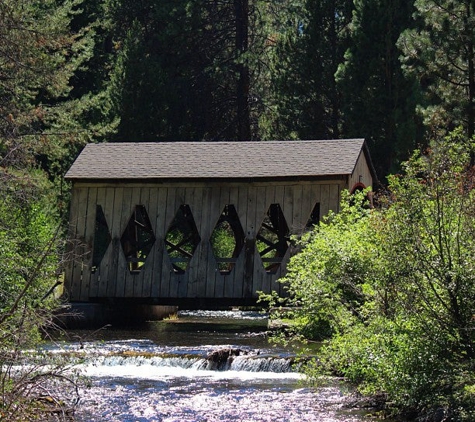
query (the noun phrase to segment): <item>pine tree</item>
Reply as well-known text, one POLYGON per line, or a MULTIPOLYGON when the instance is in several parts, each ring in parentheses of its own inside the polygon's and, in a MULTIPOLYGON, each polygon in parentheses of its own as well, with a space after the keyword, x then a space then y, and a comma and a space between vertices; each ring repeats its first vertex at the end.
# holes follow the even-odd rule
POLYGON ((44 355, 36 362, 33 353, 31 365, 25 365, 25 351, 36 348, 41 339, 40 332, 51 325, 54 310, 58 305, 54 290, 60 283, 61 265, 60 256, 64 246, 60 238, 60 218, 54 186, 51 182, 63 169, 64 161, 87 137, 77 119, 85 105, 70 98, 76 71, 90 58, 93 41, 91 28, 72 30, 71 21, 79 9, 80 1, 32 0, 0 0, 0 257, 0 368, 0 419, 12 421, 27 420, 47 420, 52 416, 37 399, 43 393, 46 383, 60 413, 66 414, 68 405, 60 398, 74 395, 74 385, 70 382, 68 370, 44 355), (38 169, 41 164, 47 172, 38 169))
POLYGON ((73 120, 78 111, 78 105, 68 100, 72 88, 71 81, 76 70, 89 58, 93 40, 91 27, 72 32, 70 24, 81 2, 73 0, 59 4, 53 0, 46 0, 40 4, 26 0, 5 0, 0 3, 0 162, 3 167, 13 164, 20 166, 30 163, 32 157, 51 156, 62 156, 62 151, 69 148, 68 144, 80 142, 83 135, 73 120))
POLYGON ((399 45, 403 52, 403 63, 405 72, 417 79, 424 93, 419 109, 427 126, 434 132, 440 131, 445 132, 462 125, 469 137, 474 136, 475 115, 475 3, 471 0, 415 0, 415 28, 405 31, 399 40, 399 45))
POLYGON ((353 2, 348 0, 307 0, 303 7, 291 3, 288 7, 291 12, 286 14, 289 18, 287 28, 276 35, 276 46, 274 60, 272 81, 274 102, 272 111, 267 118, 268 132, 267 137, 293 138, 309 139, 338 138, 340 133, 339 125, 341 102, 341 94, 335 82, 335 74, 348 45, 348 25, 351 19, 353 2))
POLYGON ((62 177, 85 143, 105 139, 115 131, 117 122, 111 110, 106 88, 95 81, 88 84, 86 80, 97 43, 97 14, 84 19, 85 8, 82 0, 46 0, 39 3, 28 0, 0 1, 0 116, 0 161, 2 166, 14 165, 19 167, 39 164, 53 178, 62 177))
POLYGON ((338 86, 343 96, 342 136, 347 137, 363 137, 368 141, 376 169, 381 179, 389 173, 396 171, 400 162, 406 159, 414 148, 418 133, 418 123, 415 117, 415 104, 418 94, 413 80, 404 78, 399 60, 400 52, 397 47, 396 43, 402 31, 406 29, 410 23, 413 10, 411 3, 404 0, 356 0, 351 26, 351 44, 345 54, 345 59, 337 71, 338 86))
POLYGON ((170 0, 133 3, 115 0, 106 0, 104 4, 108 30, 113 48, 110 55, 111 79, 111 94, 120 123, 116 140, 141 141, 215 139, 219 140, 236 139, 248 140, 257 138, 258 81, 260 77, 261 52, 266 40, 261 23, 262 3, 257 0, 235 0, 231 2, 218 2, 207 0, 170 0))

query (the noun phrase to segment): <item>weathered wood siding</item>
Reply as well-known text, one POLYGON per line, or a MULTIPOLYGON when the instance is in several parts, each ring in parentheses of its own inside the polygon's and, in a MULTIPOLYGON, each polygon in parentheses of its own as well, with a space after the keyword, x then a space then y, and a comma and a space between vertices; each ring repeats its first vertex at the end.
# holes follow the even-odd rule
POLYGON ((362 150, 360 153, 353 172, 349 179, 348 188, 351 192, 355 187, 368 187, 372 186, 373 181, 371 172, 368 165, 365 155, 362 150))
MULTIPOLYGON (((274 274, 266 273, 256 247, 256 236, 271 204, 279 204, 292 234, 300 234, 304 229, 316 203, 320 203, 320 218, 330 210, 338 211, 341 190, 348 187, 347 180, 336 179, 331 181, 309 182, 253 183, 247 184, 230 183, 154 184, 98 184, 76 183, 73 188, 70 220, 71 238, 80 241, 73 249, 75 258, 66 273, 66 288, 70 301, 91 301, 102 298, 217 298, 242 298, 257 297, 256 291, 280 290, 281 286, 276 281, 283 273, 292 250, 288 249, 279 270, 274 274), (232 271, 225 275, 219 273, 209 240, 223 208, 229 204, 234 205, 246 237, 245 244, 232 271), (174 273, 164 242, 167 231, 177 211, 184 203, 190 207, 201 239, 185 274, 174 273), (130 274, 120 240, 136 205, 143 205, 149 217, 156 240, 139 274, 130 274), (92 250, 94 243, 96 208, 97 204, 102 207, 112 239, 97 270, 92 274, 92 250)), ((359 174, 356 170, 354 177, 359 180, 359 174)), ((361 166, 364 171, 364 155, 361 166)), ((362 172, 365 182, 367 173, 362 172)))

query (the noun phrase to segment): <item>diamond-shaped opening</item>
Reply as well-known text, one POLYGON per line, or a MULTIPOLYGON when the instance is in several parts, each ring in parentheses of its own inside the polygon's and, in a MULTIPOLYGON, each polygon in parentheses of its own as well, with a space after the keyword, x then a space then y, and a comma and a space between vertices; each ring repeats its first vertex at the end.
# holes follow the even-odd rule
POLYGON ((186 270, 193 255, 198 245, 201 240, 189 205, 181 205, 168 229, 165 239, 166 248, 175 273, 179 274, 183 274, 186 270))
POLYGON ((96 208, 95 226, 94 235, 94 239, 92 256, 92 260, 91 273, 95 273, 100 265, 101 262, 112 239, 110 233, 106 219, 101 205, 97 205, 96 208))
POLYGON ((141 270, 146 260, 150 253, 156 239, 148 215, 144 206, 137 204, 132 215, 121 238, 121 245, 131 274, 138 274, 141 270))
POLYGON ((319 224, 320 218, 320 203, 317 202, 314 207, 306 224, 306 229, 312 229, 313 227, 314 226, 319 224))
POLYGON ((234 205, 230 204, 225 206, 211 235, 210 242, 213 253, 217 263, 217 268, 221 274, 229 274, 232 270, 243 247, 245 235, 234 205))
POLYGON ((290 232, 281 208, 279 204, 271 204, 268 210, 265 218, 257 235, 256 240, 257 248, 263 264, 267 272, 272 274, 277 271, 288 248, 290 243, 290 232))

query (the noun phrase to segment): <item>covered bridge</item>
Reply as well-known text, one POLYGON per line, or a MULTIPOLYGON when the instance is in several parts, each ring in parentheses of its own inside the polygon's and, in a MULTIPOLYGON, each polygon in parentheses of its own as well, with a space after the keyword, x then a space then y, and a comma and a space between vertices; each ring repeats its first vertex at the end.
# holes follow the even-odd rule
POLYGON ((352 190, 372 185, 374 174, 364 139, 342 140, 238 142, 103 143, 87 145, 66 174, 66 179, 72 182, 70 221, 71 252, 74 257, 65 275, 65 291, 70 302, 160 304, 199 307, 254 304, 258 291, 280 290, 281 286, 276 281, 285 271, 285 266, 292 252, 290 236, 301 233, 316 223, 330 210, 338 211, 341 189, 352 190))

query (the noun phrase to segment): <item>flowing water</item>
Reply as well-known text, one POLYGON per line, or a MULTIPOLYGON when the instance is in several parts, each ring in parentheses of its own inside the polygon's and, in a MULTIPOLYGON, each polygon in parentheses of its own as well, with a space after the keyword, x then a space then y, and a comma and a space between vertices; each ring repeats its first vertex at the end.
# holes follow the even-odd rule
POLYGON ((94 332, 78 331, 72 333, 77 341, 61 343, 58 349, 81 357, 79 368, 86 377, 87 385, 80 389, 81 400, 76 415, 78 421, 135 422, 192 422, 237 421, 260 422, 349 421, 358 422, 369 419, 362 412, 345 408, 345 398, 348 393, 347 386, 338 379, 328 379, 318 387, 312 388, 304 384, 293 351, 270 344, 266 334, 267 318, 257 313, 235 311, 207 312, 182 312, 176 320, 150 323, 127 330, 109 328, 94 332))

